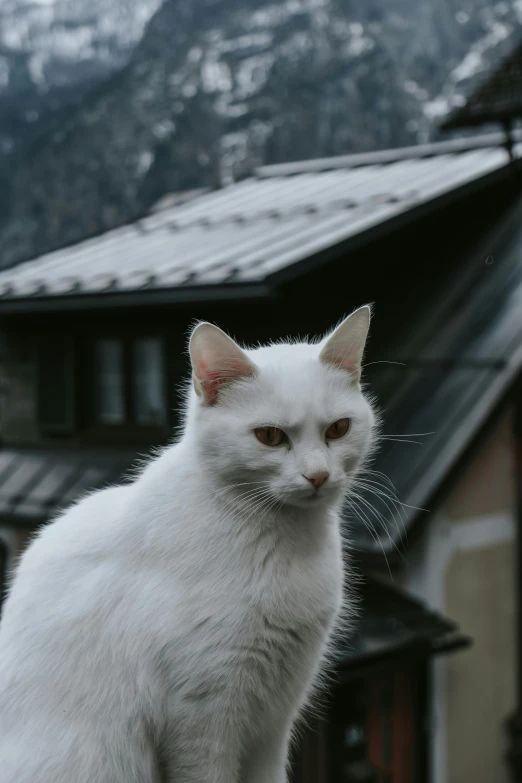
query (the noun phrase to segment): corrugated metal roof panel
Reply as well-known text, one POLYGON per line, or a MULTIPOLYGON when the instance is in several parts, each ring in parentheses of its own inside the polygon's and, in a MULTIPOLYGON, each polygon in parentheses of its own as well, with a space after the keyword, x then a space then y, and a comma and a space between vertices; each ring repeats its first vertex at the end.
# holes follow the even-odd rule
POLYGON ((18 519, 22 523, 30 526, 49 519, 61 508, 65 507, 79 498, 86 491, 96 489, 121 479, 135 460, 135 454, 124 452, 107 453, 99 451, 95 453, 76 451, 63 452, 54 450, 5 449, 0 455, 0 510, 4 515, 18 519))
POLYGON ((361 511, 360 522, 353 529, 356 540, 363 549, 389 552, 404 542, 405 529, 418 513, 418 507, 425 506, 520 373, 522 364, 522 200, 508 218, 508 235, 489 265, 482 259, 475 259, 471 280, 468 268, 461 272, 466 294, 463 298, 461 285, 447 295, 445 312, 438 329, 432 328, 425 344, 408 354, 408 346, 403 346, 404 366, 373 365, 366 370, 366 380, 386 410, 384 437, 375 461, 378 474, 369 474, 365 501, 373 506, 363 505, 349 514, 351 518, 361 511))
POLYGON ((261 174, 217 192, 208 192, 185 203, 155 212, 136 222, 0 272, 0 302, 23 298, 39 299, 54 296, 169 289, 185 286, 214 286, 232 281, 249 283, 262 281, 308 257, 407 211, 508 165, 507 152, 499 146, 485 147, 477 141, 476 146, 448 144, 431 145, 424 156, 410 152, 410 157, 399 156, 397 150, 389 160, 381 153, 376 162, 338 164, 327 170, 301 170, 298 164, 289 164, 284 174, 266 169, 261 174))

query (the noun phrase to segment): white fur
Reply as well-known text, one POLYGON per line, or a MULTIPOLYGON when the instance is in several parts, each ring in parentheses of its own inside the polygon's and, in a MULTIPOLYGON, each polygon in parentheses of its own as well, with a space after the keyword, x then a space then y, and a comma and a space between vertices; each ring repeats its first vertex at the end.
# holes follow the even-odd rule
MULTIPOLYGON (((342 608, 343 572, 339 520, 340 505, 372 444, 373 414, 359 387, 357 365, 350 375, 332 356, 319 355, 324 344, 277 344, 245 352, 256 370, 224 383, 214 404, 191 390, 182 438, 155 457, 131 483, 90 494, 43 529, 24 554, 15 575, 0 626, 0 780, 7 783, 285 783, 289 735, 323 665, 327 645, 342 608), (274 448, 261 445, 251 430, 261 424, 282 427, 291 443, 274 448), (352 418, 351 430, 342 439, 325 443, 324 430, 342 416, 352 418), (329 470, 329 480, 316 492, 304 476, 329 470)), ((196 369, 203 348, 197 344, 203 331, 191 346, 193 364, 196 369)), ((205 351, 212 356, 212 333, 205 335, 205 351)), ((366 331, 359 347, 359 365, 366 331)))

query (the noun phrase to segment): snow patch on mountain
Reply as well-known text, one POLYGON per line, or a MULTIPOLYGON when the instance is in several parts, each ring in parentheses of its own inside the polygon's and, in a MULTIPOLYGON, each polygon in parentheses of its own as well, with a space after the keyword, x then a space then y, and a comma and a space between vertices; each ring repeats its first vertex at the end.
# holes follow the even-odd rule
POLYGON ((472 91, 516 44, 521 39, 521 31, 518 23, 518 15, 522 13, 522 0, 515 0, 511 8, 504 2, 498 3, 492 8, 484 10, 482 16, 487 31, 471 47, 465 56, 452 70, 440 94, 425 103, 423 109, 424 115, 432 122, 438 122, 455 108, 464 105, 466 98, 472 91))
MULTIPOLYGON (((0 6, 0 46, 7 61, 27 56, 29 76, 39 89, 46 89, 69 81, 68 66, 92 60, 97 70, 122 66, 133 45, 140 39, 146 24, 161 4, 161 0, 141 0, 138 4, 133 0, 4 0, 0 6)), ((0 86, 6 84, 5 77, 0 86)))

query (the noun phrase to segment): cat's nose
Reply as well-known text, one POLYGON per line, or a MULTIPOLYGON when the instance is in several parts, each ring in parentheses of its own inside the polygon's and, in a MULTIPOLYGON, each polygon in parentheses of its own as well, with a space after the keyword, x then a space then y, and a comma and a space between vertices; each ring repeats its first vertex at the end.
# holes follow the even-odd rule
POLYGON ((329 477, 329 472, 325 471, 319 472, 313 474, 309 476, 304 477, 317 489, 323 485, 329 477))

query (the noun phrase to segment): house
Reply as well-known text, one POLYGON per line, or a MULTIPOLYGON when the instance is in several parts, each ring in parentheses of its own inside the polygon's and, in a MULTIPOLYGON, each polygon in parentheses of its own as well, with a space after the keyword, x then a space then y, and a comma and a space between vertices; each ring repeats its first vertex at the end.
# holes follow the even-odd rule
POLYGON ((516 136, 510 158, 501 132, 474 138, 375 153, 265 167, 245 181, 156 209, 136 222, 0 272, 0 365, 2 372, 0 476, 0 535, 8 568, 36 529, 85 490, 117 480, 151 444, 166 443, 175 424, 178 387, 188 368, 184 352, 187 327, 196 319, 212 320, 245 343, 282 336, 321 333, 361 302, 376 302, 364 374, 383 412, 384 427, 379 455, 346 519, 346 539, 358 572, 365 575, 361 589, 364 612, 356 636, 339 642, 335 682, 328 705, 305 732, 293 766, 295 783, 335 783, 362 780, 369 763, 380 783, 485 783, 507 779, 502 722, 516 705, 516 685, 522 665, 518 648, 517 501, 522 483, 522 468, 516 457, 520 442, 520 382, 522 367, 522 186, 517 161, 522 149, 516 136))
MULTIPOLYGON (((520 131, 522 116, 522 43, 519 42, 507 56, 503 58, 497 67, 487 74, 477 87, 467 98, 464 103, 450 111, 441 124, 441 129, 448 131, 476 130, 485 126, 491 128, 500 125, 505 132, 505 146, 511 158, 516 161, 517 156, 513 149, 516 143, 516 130, 520 131)), ((515 782, 522 779, 522 673, 519 668, 517 683, 517 699, 514 711, 506 725, 510 743, 508 757, 515 782)), ((520 442, 520 424, 515 423, 515 441, 520 442)), ((518 467, 518 482, 516 486, 520 487, 520 467, 518 467)), ((521 503, 519 494, 518 506, 520 519, 520 507, 521 503)), ((520 638, 520 622, 517 630, 520 638)))

